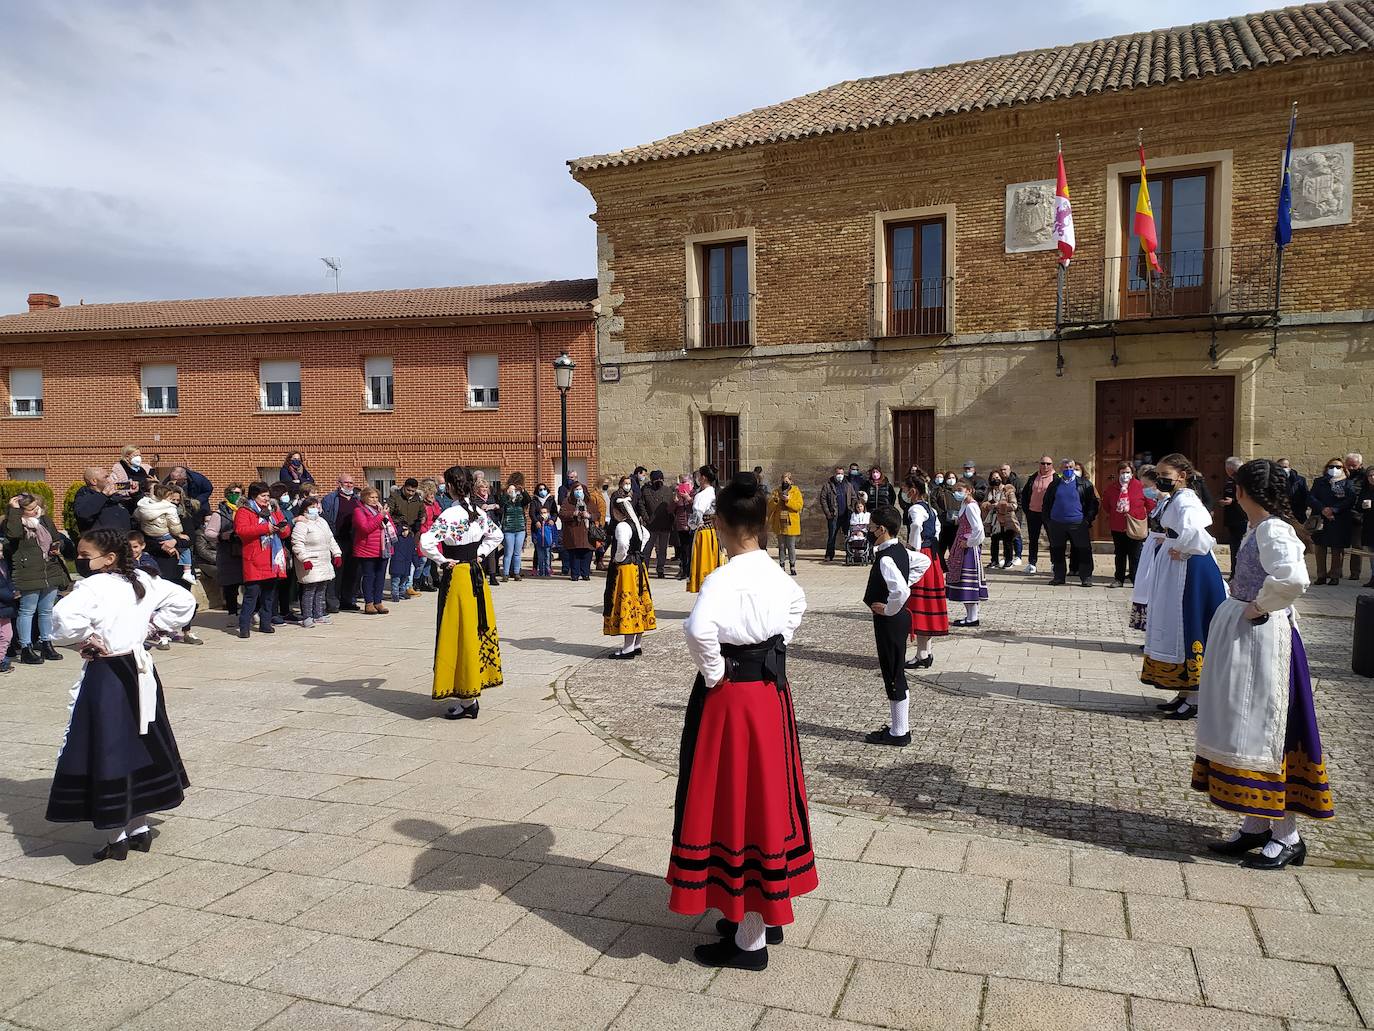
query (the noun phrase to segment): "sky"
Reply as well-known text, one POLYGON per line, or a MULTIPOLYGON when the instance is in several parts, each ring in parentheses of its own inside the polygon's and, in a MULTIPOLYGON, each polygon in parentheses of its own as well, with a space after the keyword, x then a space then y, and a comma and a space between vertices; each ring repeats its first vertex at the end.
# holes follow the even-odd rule
POLYGON ((567 159, 639 144, 844 80, 1260 10, 1282 4, 1235 0, 1157 0, 1144 6, 1101 0, 1044 4, 973 0, 957 5, 908 0, 838 4, 830 0, 666 3, 658 0, 507 4, 394 0, 274 0, 267 2, 0 0, 0 312, 23 311, 28 292, 58 293, 65 304, 333 290, 320 257, 340 257, 344 291, 588 277, 596 275, 592 197, 567 174, 567 159))

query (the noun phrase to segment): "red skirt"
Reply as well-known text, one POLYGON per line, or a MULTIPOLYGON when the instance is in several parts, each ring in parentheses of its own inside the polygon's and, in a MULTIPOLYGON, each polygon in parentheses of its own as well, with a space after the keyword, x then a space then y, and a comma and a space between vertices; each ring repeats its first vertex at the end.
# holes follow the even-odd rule
POLYGON ((792 899, 815 889, 818 885, 797 731, 789 687, 764 681, 724 681, 708 691, 699 675, 688 706, 683 736, 673 840, 667 876, 671 911, 691 916, 715 907, 729 920, 739 922, 746 912, 758 912, 769 926, 793 922, 792 899))
POLYGON ((931 560, 928 570, 913 587, 905 607, 910 611, 912 623, 910 637, 913 641, 917 636, 943 636, 949 633, 948 601, 946 591, 946 577, 938 554, 933 548, 923 548, 921 553, 931 560))

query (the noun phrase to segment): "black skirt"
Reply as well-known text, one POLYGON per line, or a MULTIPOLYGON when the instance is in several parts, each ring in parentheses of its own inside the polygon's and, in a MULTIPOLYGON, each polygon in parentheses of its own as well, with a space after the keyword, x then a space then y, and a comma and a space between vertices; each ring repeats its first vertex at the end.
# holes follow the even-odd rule
POLYGON ((54 777, 45 819, 51 822, 92 822, 97 829, 118 829, 139 816, 180 806, 189 782, 166 713, 162 685, 158 679, 156 716, 145 735, 139 735, 138 674, 132 654, 91 660, 85 668, 54 777))

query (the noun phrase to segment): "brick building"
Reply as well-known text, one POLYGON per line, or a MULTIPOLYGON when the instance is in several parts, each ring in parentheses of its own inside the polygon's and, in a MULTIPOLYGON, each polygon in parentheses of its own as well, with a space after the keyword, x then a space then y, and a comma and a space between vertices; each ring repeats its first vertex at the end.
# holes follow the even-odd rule
POLYGON ((60 496, 86 465, 114 463, 123 444, 139 444, 146 460, 160 454, 162 466, 184 462, 222 485, 232 479, 275 478, 286 451, 299 448, 320 484, 330 484, 342 469, 384 486, 407 476, 435 475, 457 461, 502 477, 521 470, 529 481, 553 479, 561 450, 560 401, 551 363, 565 349, 578 365, 568 404, 570 466, 585 472, 597 469, 594 356, 595 280, 512 285, 66 306, 48 294, 29 295, 29 312, 0 318, 0 362, 7 418, 0 419, 0 462, 9 478, 44 478, 60 496))
MULTIPOLYGON (((1218 483, 1225 456, 1288 456, 1306 473, 1353 447, 1374 445, 1374 2, 1338 1, 851 82, 615 153, 573 160, 570 171, 595 197, 600 305, 598 356, 604 368, 600 422, 603 461, 617 467, 650 456, 668 465, 764 466, 772 476, 791 468, 811 493, 832 464, 852 460, 898 469, 1009 461, 1026 471, 1044 450, 1081 459, 1100 483, 1136 451, 1185 451, 1218 483), (1161 275, 1145 276, 1130 228, 1138 186, 1137 131, 1143 128, 1160 243, 1161 275), (1056 134, 1062 135, 1079 247, 1059 289, 1052 231, 1056 134), (1291 103, 1299 103, 1292 176, 1294 233, 1279 272, 1272 232, 1291 103)), ((809 504, 806 524, 813 533, 820 514, 809 504)))

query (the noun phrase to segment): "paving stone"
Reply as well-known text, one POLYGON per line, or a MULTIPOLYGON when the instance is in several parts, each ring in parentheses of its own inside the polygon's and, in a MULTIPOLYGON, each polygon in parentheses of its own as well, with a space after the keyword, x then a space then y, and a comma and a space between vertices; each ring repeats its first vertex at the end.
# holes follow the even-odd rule
POLYGON ((430 953, 424 953, 359 999, 356 1004, 362 1008, 461 1027, 521 973, 521 967, 478 959, 430 953), (455 985, 461 985, 461 991, 448 990, 455 985))
POLYGON ((266 871, 201 860, 189 862, 179 869, 156 880, 140 886, 128 894, 134 897, 194 909, 202 908, 266 875, 266 871))
POLYGON ((328 872, 335 879, 404 889, 426 874, 453 860, 453 854, 435 847, 388 843, 378 844, 328 872))
POLYGON ((962 870, 970 839, 947 833, 901 827, 877 831, 869 841, 861 857, 864 862, 954 872, 962 870))
POLYGON ((1127 1031, 1126 1000, 1122 996, 1070 987, 992 977, 989 981, 980 1030, 985 1031, 1066 1031, 1071 1028, 1086 1031, 1127 1031))
POLYGON ((755 1031, 868 1031, 873 1025, 837 1020, 775 1008, 769 1008, 755 1031))
POLYGON ((373 842, 343 836, 339 834, 301 833, 291 841, 255 859, 252 865, 281 872, 311 875, 328 874, 375 847, 373 842))
POLYGON ((1356 875, 1352 872, 1320 872, 1310 868, 1305 868, 1296 875, 1317 912, 1325 914, 1354 916, 1374 919, 1374 874, 1356 875))
POLYGON ((31 943, 12 942, 0 940, 0 1013, 24 1000, 41 993, 53 985, 81 983, 82 979, 96 976, 110 967, 110 960, 31 943))
POLYGON ((420 954, 412 948, 333 935, 328 935, 296 952, 264 973, 253 982, 254 987, 339 1005, 348 1005, 420 954))
POLYGON ((6 937, 56 946, 68 945, 91 932, 111 926, 148 909, 151 904, 142 900, 83 893, 68 893, 67 897, 7 924, 3 932, 6 937))
POLYGON ((1179 864, 1175 861, 1127 855, 1112 852, 1075 849, 1072 853, 1072 883, 1078 887, 1178 897, 1184 897, 1185 888, 1179 864))
POLYGON ((54 878, 52 883, 79 890, 118 894, 128 892, 142 885, 187 867, 189 862, 178 857, 154 853, 138 856, 139 862, 92 862, 83 857, 82 863, 61 876, 54 878))
POLYGON ((236 827, 214 836, 201 839, 179 849, 178 854, 185 858, 217 861, 221 863, 248 865, 267 853, 288 844, 299 836, 297 832, 246 826, 236 827))
POLYGON ((625 879, 626 874, 607 870, 545 865, 533 871, 505 893, 511 901, 526 909, 543 909, 585 914, 590 912, 625 879))
POLYGON ((837 860, 827 860, 817 859, 819 884, 814 893, 816 897, 846 902, 877 906, 887 906, 902 870, 897 868, 837 860))
POLYGON ((551 1027, 598 1029, 608 1027, 636 992, 635 986, 573 974, 532 968, 524 973, 473 1019, 469 1027, 492 1031, 543 1031, 551 1027))
POLYGON ((399 1018, 305 1001, 298 1001, 262 1026, 258 1031, 364 1031, 398 1031, 406 1023, 399 1018))
POLYGON ((889 1027, 909 1028, 924 1031, 956 1031, 975 1028, 977 1021, 983 986, 982 978, 966 974, 916 969, 868 960, 860 960, 844 991, 844 996, 835 1014, 842 1018, 889 1027))
POLYGON ((595 829, 619 813, 624 807, 623 803, 594 802, 573 798, 555 798, 547 801, 522 818, 530 823, 587 830, 595 829))
POLYGON ((1231 903, 1254 908, 1276 908, 1310 913, 1313 909, 1296 878, 1287 872, 1261 871, 1246 870, 1230 864, 1197 864, 1183 866, 1189 897, 1200 900, 1231 903))
POLYGON ((627 928, 624 923, 557 911, 537 911, 527 913, 481 951, 482 958, 525 964, 578 973, 585 972, 627 928))
POLYGON ((668 910, 669 888, 661 875, 656 877, 646 876, 629 876, 614 888, 609 895, 592 910, 591 915, 619 921, 689 929, 697 922, 697 918, 679 915, 668 910))
POLYGON ((1266 954, 1273 957, 1318 963, 1347 964, 1374 967, 1374 920, 1358 917, 1315 914, 1256 909, 1254 913, 1266 954))
POLYGON ((94 929, 87 925, 78 925, 83 935, 70 942, 73 948, 141 963, 155 963, 215 933, 231 922, 227 917, 201 911, 160 904, 155 904, 115 924, 94 929))
POLYGON ((1096 934, 1126 936, 1126 929, 1122 897, 1119 893, 1072 887, 1067 885, 1012 881, 1006 919, 1012 923, 1037 925, 1096 934))
POLYGON ((756 974, 735 970, 722 970, 706 989, 708 994, 751 1003, 782 1007, 820 1015, 831 1014, 840 996, 853 963, 850 958, 802 949, 784 947, 770 948, 767 979, 759 978, 756 974))
POLYGON ((1367 965, 1357 967, 1353 966, 1340 966, 1339 974, 1359 1012, 1364 1016, 1366 1024, 1374 1027, 1374 970, 1367 965))
POLYGON ((412 886, 421 891, 489 900, 493 900, 508 891, 539 867, 533 863, 469 854, 455 854, 448 862, 418 876, 412 886))
POLYGON ((1132 1031, 1283 1031, 1283 1022, 1275 1017, 1255 1015, 1142 998, 1131 999, 1132 1031))
POLYGON ((435 897, 413 892, 406 892, 429 902, 425 907, 402 921, 381 936, 386 941, 437 951, 474 956, 525 915, 519 907, 503 902, 435 897))
POLYGON ((1068 885, 1070 877, 1070 852, 1066 849, 1012 843, 990 839, 978 839, 971 842, 966 855, 965 872, 1011 880, 1038 881, 1068 885))
POLYGON ((1359 1019, 1343 991, 1334 968, 1275 959, 1257 959, 1201 948, 1192 950, 1208 1005, 1264 1015, 1357 1026, 1359 1019))
MULTIPOLYGON (((807 948, 827 952, 925 966, 935 935, 937 917, 930 914, 893 908, 861 905, 836 901, 828 903, 807 942, 807 948)), ((785 929, 790 943, 792 930, 791 926, 785 929)))
POLYGON ((309 908, 289 921, 294 925, 315 930, 364 938, 377 938, 433 901, 433 897, 422 893, 378 886, 349 884, 340 891, 309 908))
POLYGON ((1004 912, 1008 886, 1005 880, 974 875, 930 870, 906 870, 902 874, 890 904, 896 907, 943 915, 963 916, 1000 921, 1004 912))
POLYGON ((1066 932, 1064 938, 1061 982, 1075 986, 1181 1002, 1203 1002, 1189 951, 1175 946, 1066 932))
POLYGON ((122 1026, 124 1022, 185 985, 189 979, 183 975, 151 967, 138 966, 113 960, 105 960, 98 966, 88 969, 77 991, 69 984, 56 984, 8 1011, 6 1015, 20 1025, 50 1031, 104 1031, 122 1026))
POLYGON ((611 1026, 619 1031, 662 1031, 665 1027, 677 1031, 749 1031, 754 1028, 763 1012, 762 1007, 698 994, 670 990, 646 985, 639 990, 611 1026))
POLYGON ((7 926, 13 921, 64 900, 72 894, 70 890, 55 886, 13 879, 0 879, 0 926, 7 926))
POLYGON ((711 970, 696 963, 693 957, 694 946, 717 940, 718 935, 687 932, 665 928, 630 925, 604 952, 588 971, 592 975, 635 984, 652 985, 685 991, 698 992, 705 988, 714 974, 711 970))
POLYGON ((288 997, 210 980, 196 979, 162 999, 120 1026, 125 1031, 189 1031, 210 1026, 216 1031, 251 1031, 288 1007, 293 1001, 288 997))
POLYGON ((323 937, 318 933, 302 929, 244 919, 235 919, 231 924, 162 960, 162 966, 192 974, 245 985, 323 937))
MULTIPOLYGON (((667 869, 671 844, 670 840, 628 836, 620 839, 618 843, 597 859, 593 865, 599 868, 606 868, 635 873, 662 875, 667 869)), ((515 858, 521 858, 520 849, 511 855, 515 858)), ((572 833, 589 833, 599 835, 603 832, 567 832, 572 833)), ((560 844, 559 853, 567 851, 560 844)), ((550 855, 549 861, 560 861, 550 855)), ((569 851, 577 853, 576 847, 569 851)))
POLYGON ((1058 980, 1060 961, 1060 933, 1052 928, 1019 926, 941 916, 930 963, 932 967, 958 972, 995 975, 1029 980, 1053 982, 1058 980))
POLYGON ((1148 895, 1128 894, 1126 898, 1132 938, 1187 947, 1201 946, 1258 956, 1260 952, 1248 911, 1241 907, 1221 903, 1205 902, 1148 895))

